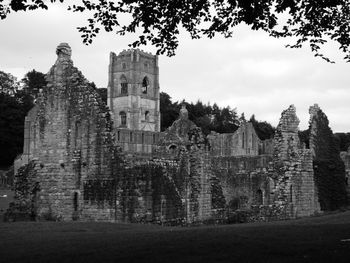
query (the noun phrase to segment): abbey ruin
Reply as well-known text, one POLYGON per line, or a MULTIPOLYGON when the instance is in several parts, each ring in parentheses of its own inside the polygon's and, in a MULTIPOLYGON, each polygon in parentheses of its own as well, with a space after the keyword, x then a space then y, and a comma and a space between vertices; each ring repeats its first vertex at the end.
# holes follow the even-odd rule
MULTIPOLYGON (((322 112, 316 104, 310 108, 311 139, 308 149, 300 141, 298 135, 299 120, 293 105, 282 112, 280 121, 273 139, 261 141, 250 122, 244 124, 233 134, 223 134, 211 133, 206 139, 201 130, 188 117, 187 109, 183 106, 176 121, 164 132, 160 132, 159 73, 157 56, 138 50, 126 50, 118 54, 110 53, 108 92, 108 105, 104 104, 97 92, 72 63, 70 45, 63 43, 57 47, 57 60, 47 75, 48 86, 40 95, 25 121, 25 139, 23 153, 16 166, 23 166, 17 171, 16 181, 25 181, 25 188, 17 189, 17 195, 26 200, 36 218, 53 218, 57 220, 105 221, 116 222, 149 222, 169 224, 189 224, 208 221, 219 221, 246 210, 246 221, 262 221, 309 216, 321 212, 323 202, 319 197, 319 187, 315 178, 315 168, 313 162, 318 148, 317 116, 322 112)), ((342 155, 349 162, 349 152, 342 155)))

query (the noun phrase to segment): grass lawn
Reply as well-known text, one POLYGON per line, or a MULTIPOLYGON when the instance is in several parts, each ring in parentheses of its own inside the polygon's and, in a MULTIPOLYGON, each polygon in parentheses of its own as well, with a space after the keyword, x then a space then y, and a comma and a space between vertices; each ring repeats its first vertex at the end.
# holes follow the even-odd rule
POLYGON ((350 211, 346 212, 298 220, 267 223, 190 227, 164 227, 153 225, 121 224, 106 223, 56 222, 28 222, 0 223, 0 262, 145 262, 288 262, 350 262, 350 211))

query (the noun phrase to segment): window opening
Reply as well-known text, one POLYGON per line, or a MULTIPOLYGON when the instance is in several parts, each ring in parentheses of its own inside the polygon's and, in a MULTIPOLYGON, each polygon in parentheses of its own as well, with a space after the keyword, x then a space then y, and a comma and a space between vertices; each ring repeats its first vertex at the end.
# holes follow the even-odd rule
POLYGON ((149 83, 149 81, 147 77, 148 76, 144 77, 143 81, 142 82, 142 92, 143 94, 147 94, 149 83))
POLYGON ((121 112, 120 113, 121 126, 126 126, 127 122, 127 117, 125 112, 123 111, 121 112))
POLYGON ((121 85, 121 94, 127 94, 128 92, 128 85, 126 77, 123 75, 122 75, 120 79, 121 85))
POLYGON ((74 194, 74 202, 73 200, 74 206, 74 211, 77 211, 78 209, 78 194, 76 191, 74 194))
POLYGON ((148 123, 149 119, 149 115, 150 115, 149 111, 146 111, 145 114, 145 121, 147 121, 148 123))

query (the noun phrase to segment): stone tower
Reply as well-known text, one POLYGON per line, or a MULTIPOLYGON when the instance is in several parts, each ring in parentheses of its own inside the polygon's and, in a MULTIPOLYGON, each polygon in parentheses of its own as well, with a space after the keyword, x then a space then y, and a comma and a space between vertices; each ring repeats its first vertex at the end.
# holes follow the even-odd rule
POLYGON ((110 54, 108 91, 108 105, 111 110, 114 123, 114 129, 122 129, 138 131, 160 132, 160 126, 159 91, 159 78, 158 57, 149 53, 144 52, 138 49, 123 50, 118 56, 112 52, 110 54))

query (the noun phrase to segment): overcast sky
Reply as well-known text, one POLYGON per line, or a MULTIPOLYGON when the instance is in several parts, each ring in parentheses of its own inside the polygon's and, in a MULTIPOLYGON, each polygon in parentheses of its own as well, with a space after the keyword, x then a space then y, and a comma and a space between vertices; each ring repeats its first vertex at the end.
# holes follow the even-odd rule
MULTIPOLYGON (((326 114, 334 132, 350 132, 350 64, 342 61, 336 46, 328 45, 324 52, 338 63, 331 64, 313 56, 307 47, 298 50, 288 49, 283 46, 291 42, 269 38, 265 33, 253 31, 241 25, 230 39, 225 39, 219 36, 213 39, 191 40, 186 33, 181 34, 179 47, 175 57, 159 56, 160 76, 160 89, 171 96, 174 101, 179 100, 208 102, 237 109, 238 114, 244 112, 247 119, 254 113, 257 120, 265 120, 276 126, 279 120, 281 112, 291 104, 296 106, 298 116, 301 122, 300 129, 307 129, 309 117, 308 108, 316 102, 326 114)), ((10 73, 21 79, 25 73, 32 69, 47 73, 56 60, 55 49, 60 42, 68 42, 72 49, 72 59, 88 80, 95 82, 98 87, 107 87, 109 55, 111 51, 118 53, 127 47, 135 38, 135 34, 122 37, 106 33, 100 34, 90 46, 84 46, 76 27, 85 25, 84 17, 69 12, 57 6, 51 6, 48 11, 23 12, 11 14, 4 20, 0 20, 0 70, 10 73)), ((155 52, 153 47, 142 47, 146 51, 155 52)))

